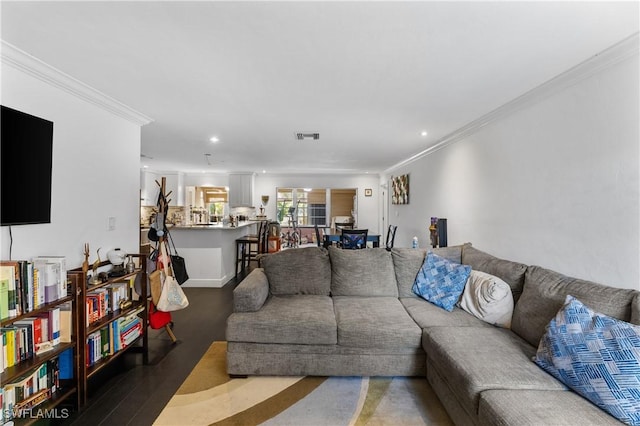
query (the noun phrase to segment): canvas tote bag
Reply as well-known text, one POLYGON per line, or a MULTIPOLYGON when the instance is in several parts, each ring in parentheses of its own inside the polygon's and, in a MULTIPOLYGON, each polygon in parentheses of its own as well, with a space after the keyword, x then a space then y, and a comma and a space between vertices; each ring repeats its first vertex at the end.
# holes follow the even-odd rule
POLYGON ((168 312, 174 311, 186 308, 189 304, 188 300, 175 277, 173 276, 170 263, 167 261, 170 259, 167 254, 166 245, 164 241, 160 243, 163 262, 163 274, 162 290, 158 302, 156 306, 159 311, 168 312), (167 263, 169 263, 169 267, 167 267, 167 263))

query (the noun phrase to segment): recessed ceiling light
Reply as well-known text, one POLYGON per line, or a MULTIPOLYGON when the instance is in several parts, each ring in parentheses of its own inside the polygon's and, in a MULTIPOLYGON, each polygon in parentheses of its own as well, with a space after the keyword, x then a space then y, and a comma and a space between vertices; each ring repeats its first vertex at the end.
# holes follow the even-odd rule
POLYGON ((143 168, 148 168, 149 166, 148 165, 144 165, 143 168))
POLYGON ((219 138, 216 136, 214 136, 210 138, 210 141, 213 143, 215 143, 219 142, 219 138))
POLYGON ((262 170, 262 173, 265 174, 266 172, 266 170, 262 170))
POLYGON ((426 137, 428 133, 427 132, 427 131, 422 131, 421 134, 421 136, 425 137, 425 135, 426 137))

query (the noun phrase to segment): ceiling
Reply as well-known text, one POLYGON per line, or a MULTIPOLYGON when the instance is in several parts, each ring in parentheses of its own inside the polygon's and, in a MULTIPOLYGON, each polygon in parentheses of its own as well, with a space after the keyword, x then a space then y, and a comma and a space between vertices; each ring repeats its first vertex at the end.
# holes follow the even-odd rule
POLYGON ((154 170, 193 172, 254 171, 260 173, 378 173, 428 148, 456 130, 638 31, 638 2, 281 2, 1 2, 2 39, 155 120, 142 128, 142 164, 154 170), (297 132, 319 133, 319 140, 296 140, 297 132), (218 136, 219 143, 210 143, 211 136, 218 136))

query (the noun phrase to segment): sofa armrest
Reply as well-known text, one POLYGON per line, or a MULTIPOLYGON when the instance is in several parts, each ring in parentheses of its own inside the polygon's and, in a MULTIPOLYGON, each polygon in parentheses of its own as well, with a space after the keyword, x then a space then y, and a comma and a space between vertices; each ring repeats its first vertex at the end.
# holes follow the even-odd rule
POLYGON ((259 310, 263 305, 269 294, 269 285, 268 280, 262 268, 256 268, 233 290, 233 300, 234 312, 254 312, 259 310))

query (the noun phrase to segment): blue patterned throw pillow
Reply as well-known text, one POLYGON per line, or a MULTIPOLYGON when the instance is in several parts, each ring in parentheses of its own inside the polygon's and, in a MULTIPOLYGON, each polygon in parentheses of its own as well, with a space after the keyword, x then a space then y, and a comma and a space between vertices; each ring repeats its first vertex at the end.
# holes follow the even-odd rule
POLYGON ((640 425, 640 327, 593 311, 572 296, 567 296, 565 304, 547 326, 547 330, 540 342, 534 362, 569 387, 618 419, 630 425, 640 425))
POLYGON ((428 301, 448 311, 452 311, 464 289, 467 280, 471 271, 471 267, 466 265, 457 264, 430 252, 428 252, 424 262, 414 282, 412 290, 416 294, 428 301))

